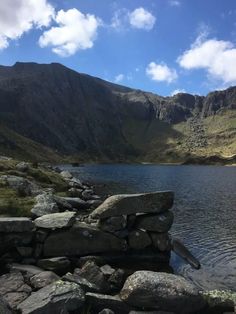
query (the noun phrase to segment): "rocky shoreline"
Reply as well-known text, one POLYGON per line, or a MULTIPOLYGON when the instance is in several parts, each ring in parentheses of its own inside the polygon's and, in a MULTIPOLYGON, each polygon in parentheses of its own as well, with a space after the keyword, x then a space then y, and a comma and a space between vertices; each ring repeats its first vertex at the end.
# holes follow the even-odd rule
POLYGON ((30 180, 26 175, 31 166, 21 162, 14 166, 18 171, 0 175, 0 181, 23 195, 33 196, 35 201, 31 209, 30 217, 0 217, 0 313, 44 314, 61 313, 139 314, 152 313, 217 313, 234 312, 236 298, 234 292, 200 291, 193 284, 182 277, 174 274, 169 264, 171 249, 178 253, 196 268, 201 267, 197 260, 177 241, 171 237, 169 232, 173 223, 174 214, 171 210, 175 195, 170 191, 158 191, 153 193, 114 195, 104 200, 94 193, 94 189, 66 171, 53 170, 49 167, 49 171, 63 180, 67 193, 63 196, 55 192, 55 187, 43 187, 34 180, 30 180))

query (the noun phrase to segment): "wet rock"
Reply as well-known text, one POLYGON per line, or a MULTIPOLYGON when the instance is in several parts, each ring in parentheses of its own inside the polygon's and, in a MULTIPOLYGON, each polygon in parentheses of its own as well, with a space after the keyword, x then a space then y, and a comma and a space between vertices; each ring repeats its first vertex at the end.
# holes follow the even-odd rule
POLYGON ((90 254, 114 251, 123 251, 126 247, 126 242, 110 234, 108 234, 100 230, 95 227, 88 225, 84 223, 76 222, 70 230, 64 231, 59 231, 48 236, 45 242, 44 247, 44 256, 82 256, 90 254))
POLYGON ((0 232, 7 233, 20 232, 18 233, 25 232, 30 232, 34 227, 33 223, 31 220, 31 219, 24 217, 2 217, 4 218, 0 218, 0 232))
POLYGON ((103 310, 104 308, 108 308, 116 313, 120 314, 124 314, 129 313, 132 308, 132 307, 122 301, 118 295, 113 296, 95 293, 88 293, 90 292, 86 293, 86 302, 90 305, 92 310, 99 311, 103 310))
POLYGON ((115 216, 128 215, 138 213, 159 213, 167 210, 172 207, 174 195, 173 192, 167 191, 162 192, 158 192, 137 194, 129 194, 115 195, 111 196, 104 201, 91 215, 94 218, 100 219, 115 216))
POLYGON ((0 278, 0 295, 9 305, 12 309, 15 309, 19 303, 20 303, 29 296, 32 290, 31 287, 24 283, 24 279, 21 273, 19 272, 12 272, 2 275, 0 278))
POLYGON ((153 244, 154 247, 161 251, 169 251, 171 248, 171 243, 170 238, 168 234, 169 233, 150 233, 150 234, 153 244))
POLYGON ((76 284, 80 285, 85 292, 99 292, 99 287, 97 287, 97 286, 86 279, 82 277, 75 272, 76 273, 72 274, 68 272, 68 273, 63 276, 62 279, 63 281, 67 281, 76 283, 76 284))
POLYGON ((64 212, 62 213, 57 213, 44 215, 34 220, 34 222, 35 226, 39 228, 52 229, 58 229, 71 227, 75 221, 76 213, 74 212, 64 212))
POLYGON ((35 199, 36 203, 32 209, 31 208, 31 213, 38 217, 48 214, 56 213, 59 212, 59 209, 56 203, 52 194, 42 193, 44 194, 37 195, 35 199))
POLYGON ((37 265, 41 268, 45 269, 46 270, 52 271, 56 273, 64 274, 69 271, 71 264, 70 260, 68 258, 64 257, 56 257, 54 258, 42 259, 38 261, 37 265))
POLYGON ((141 229, 148 230, 146 231, 161 232, 167 232, 171 227, 173 223, 174 216, 172 212, 171 211, 167 211, 165 212, 160 214, 154 215, 156 214, 145 215, 141 215, 136 218, 136 222, 135 224, 136 228, 141 229))
POLYGON ((141 230, 135 230, 131 232, 130 231, 128 238, 128 243, 130 248, 135 249, 143 249, 151 245, 152 243, 151 239, 147 233, 145 231, 141 230))
POLYGON ((84 293, 80 286, 74 283, 66 282, 59 280, 35 292, 29 297, 21 303, 19 304, 18 309, 24 314, 50 314, 54 313, 67 314, 71 311, 78 311, 82 307, 85 298, 84 293))
POLYGON ((191 313, 204 308, 206 303, 205 302, 194 285, 183 278, 183 277, 171 274, 148 271, 137 271, 127 279, 120 294, 122 300, 131 305, 141 308, 155 309, 167 311, 173 311, 179 313, 191 313))
POLYGON ((39 273, 34 275, 30 278, 30 284, 33 288, 38 289, 40 289, 60 279, 61 278, 54 273, 55 272, 47 271, 43 271, 39 273))
POLYGON ((115 217, 110 217, 106 219, 100 220, 99 224, 99 228, 100 228, 104 231, 114 233, 112 232, 118 231, 125 228, 126 226, 127 221, 126 216, 117 216, 115 217))

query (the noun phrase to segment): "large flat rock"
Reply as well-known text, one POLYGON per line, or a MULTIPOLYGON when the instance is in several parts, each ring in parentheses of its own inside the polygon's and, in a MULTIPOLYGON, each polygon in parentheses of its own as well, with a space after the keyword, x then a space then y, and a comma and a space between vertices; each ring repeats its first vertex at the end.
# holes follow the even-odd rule
POLYGON ((163 191, 159 192, 136 194, 130 194, 114 195, 108 198, 96 209, 91 214, 92 218, 100 219, 115 216, 127 215, 139 213, 158 213, 163 212, 167 210, 172 207, 174 198, 174 193, 170 191, 163 191))
POLYGON ((46 240, 44 246, 44 256, 50 256, 48 257, 59 256, 82 256, 90 254, 114 251, 123 251, 126 247, 126 243, 125 241, 114 236, 89 225, 82 223, 76 222, 71 229, 63 231, 53 232, 46 240))
POLYGON ((169 231, 173 223, 174 217, 173 213, 172 212, 168 210, 168 211, 159 214, 155 214, 141 215, 136 218, 135 227, 139 229, 143 229, 148 231, 159 232, 161 233, 169 231))
POLYGON ((44 215, 34 220, 34 224, 39 228, 52 229, 57 229, 71 227, 75 221, 76 212, 63 212, 61 213, 56 213, 44 215))
POLYGON ((137 271, 127 279, 121 291, 120 296, 122 300, 133 306, 140 308, 157 309, 157 310, 172 311, 178 313, 191 313, 203 309, 205 306, 205 302, 196 287, 181 276, 166 273, 147 271, 137 271))
POLYGON ((3 217, 5 218, 0 218, 0 232, 8 233, 17 232, 27 232, 31 231, 34 227, 33 223, 32 223, 31 219, 30 219, 26 217, 3 217))

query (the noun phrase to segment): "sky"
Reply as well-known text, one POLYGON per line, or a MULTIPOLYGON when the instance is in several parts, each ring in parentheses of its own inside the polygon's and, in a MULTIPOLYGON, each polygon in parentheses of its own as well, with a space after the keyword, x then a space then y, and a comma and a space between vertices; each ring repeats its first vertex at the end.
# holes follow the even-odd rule
POLYGON ((0 0, 0 65, 13 65, 16 61, 45 63, 58 62, 81 73, 86 73, 116 83, 166 96, 173 95, 179 92, 204 95, 211 91, 223 89, 236 84, 236 0, 97 0, 0 0))

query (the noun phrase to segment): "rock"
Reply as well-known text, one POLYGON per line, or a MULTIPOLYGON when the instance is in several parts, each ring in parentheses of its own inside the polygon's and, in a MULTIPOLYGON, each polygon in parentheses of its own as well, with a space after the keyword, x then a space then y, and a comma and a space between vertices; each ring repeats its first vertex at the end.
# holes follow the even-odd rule
POLYGON ((53 194, 54 201, 55 201, 57 205, 60 210, 60 211, 64 211, 69 210, 69 211, 73 209, 72 205, 62 197, 54 195, 53 194))
POLYGON ((61 197, 70 204, 73 208, 80 209, 88 209, 89 207, 88 203, 81 199, 77 197, 78 198, 66 197, 61 197))
POLYGON ((87 189, 83 191, 81 195, 83 199, 87 201, 88 200, 98 200, 101 198, 97 195, 95 195, 92 189, 87 189))
POLYGON ((11 314, 13 313, 10 309, 9 305, 1 296, 0 299, 0 314, 11 314))
POLYGON ((36 259, 40 258, 43 252, 43 243, 36 243, 36 245, 34 251, 34 256, 36 259))
POLYGON ((108 280, 108 281, 114 289, 118 291, 119 290, 123 287, 125 275, 125 271, 122 269, 117 269, 116 271, 111 274, 108 280))
POLYGON ((155 309, 167 311, 173 311, 179 313, 191 313, 203 309, 206 303, 205 302, 194 285, 183 278, 184 277, 166 273, 160 273, 149 271, 137 271, 127 279, 120 293, 121 299, 131 305, 141 308, 155 309))
POLYGON ((171 227, 173 223, 174 216, 172 212, 170 211, 166 211, 166 212, 158 214, 142 215, 138 216, 136 219, 135 227, 139 229, 143 229, 148 231, 159 232, 167 232, 171 227))
POLYGON ((28 280, 33 276, 42 272, 43 272, 43 269, 40 268, 33 265, 25 265, 14 263, 8 266, 11 271, 18 272, 16 271, 21 272, 25 279, 28 280))
POLYGON ((34 227, 33 223, 32 223, 31 219, 24 217, 2 217, 4 218, 0 218, 0 232, 8 233, 19 232, 19 233, 24 232, 30 232, 34 227))
POLYGON ((89 208, 94 209, 95 209, 103 203, 101 200, 88 200, 86 203, 88 204, 89 208))
POLYGON ((62 213, 56 213, 44 215, 34 220, 34 222, 35 226, 39 228, 52 229, 58 229, 71 227, 75 221, 76 213, 74 212, 64 212, 62 213))
POLYGON ((43 271, 39 273, 34 275, 30 278, 30 283, 32 287, 36 289, 40 289, 60 279, 61 278, 54 273, 55 272, 47 271, 43 271))
POLYGON ((107 264, 105 265, 104 265, 101 267, 100 268, 101 271, 105 277, 108 277, 112 275, 115 271, 116 270, 109 265, 107 264))
POLYGON ((44 256, 82 256, 90 254, 114 251, 123 251, 126 247, 126 242, 110 234, 104 232, 100 230, 95 227, 82 223, 76 222, 70 230, 64 231, 58 231, 49 235, 45 242, 44 247, 44 256), (60 243, 60 245, 57 244, 60 243))
POLYGON ((170 238, 168 234, 169 233, 150 233, 151 239, 152 237, 153 246, 159 250, 162 251, 167 251, 171 250, 171 243, 170 238))
POLYGON ((82 307, 85 298, 84 293, 80 286, 74 283, 66 282, 59 280, 41 289, 34 293, 20 304, 17 309, 21 311, 24 314, 50 314, 54 313, 67 314, 71 311, 78 311, 82 307))
POLYGON ((69 189, 68 192, 69 196, 72 197, 81 197, 83 190, 84 189, 73 188, 73 187, 69 189))
POLYGON ((57 273, 62 273, 64 274, 69 271, 70 267, 71 267, 71 263, 68 258, 64 257, 53 257, 55 258, 43 259, 39 260, 37 264, 40 267, 46 270, 53 271, 57 273))
POLYGON ((152 243, 152 242, 149 236, 145 231, 141 230, 134 230, 129 233, 128 240, 129 247, 133 249, 143 249, 151 245, 152 243))
POLYGON ((24 279, 21 273, 19 272, 13 272, 2 275, 0 278, 0 295, 9 305, 12 309, 16 308, 18 304, 28 297, 32 290, 31 287, 24 283, 24 279))
POLYGON ((32 247, 26 247, 20 246, 15 248, 17 249, 17 250, 19 254, 23 257, 28 257, 32 256, 33 251, 32 247))
POLYGON ((77 284, 82 287, 82 289, 86 292, 99 292, 99 288, 94 284, 90 282, 86 279, 77 274, 76 273, 72 274, 68 272, 68 273, 63 276, 62 279, 62 280, 76 283, 77 284))
POLYGON ((56 213, 59 212, 59 209, 56 203, 52 194, 43 193, 35 197, 36 202, 35 206, 31 209, 31 213, 38 217, 48 214, 56 213))
POLYGON ((117 216, 115 217, 108 217, 110 218, 100 220, 99 224, 99 228, 103 230, 104 231, 114 233, 112 232, 118 231, 125 228, 126 226, 127 221, 126 216, 117 216))
POLYGON ((87 303, 91 306, 91 309, 97 311, 97 312, 103 310, 104 308, 108 308, 118 314, 124 314, 129 313, 132 308, 132 307, 127 304, 121 300, 119 296, 117 295, 114 296, 88 292, 87 294, 86 292, 86 299, 87 303))
POLYGON ((20 171, 21 172, 27 172, 29 168, 29 163, 25 162, 21 162, 16 165, 16 170, 20 171))
POLYGON ((50 231, 43 229, 45 230, 37 230, 35 233, 35 241, 40 243, 44 243, 45 240, 48 235, 48 232, 50 231))
POLYGON ((75 272, 76 275, 84 278, 96 286, 99 290, 99 292, 107 292, 110 290, 110 286, 107 281, 106 277, 98 266, 92 261, 88 261, 83 265, 82 269, 76 269, 75 272))
POLYGON ((235 313, 236 301, 236 292, 224 290, 211 290, 209 291, 202 291, 201 294, 206 301, 208 305, 209 311, 211 313, 219 313, 230 312, 235 313))
POLYGON ((0 180, 4 182, 10 187, 16 191, 21 196, 33 196, 37 195, 42 192, 41 191, 40 187, 35 183, 30 181, 27 179, 19 176, 9 175, 2 175, 1 177, 0 175, 0 180))
POLYGON ((163 311, 132 311, 128 314, 176 314, 173 312, 171 312, 167 311, 169 312, 163 311))
POLYGON ((80 188, 84 189, 84 187, 81 181, 77 178, 74 177, 69 180, 68 181, 68 185, 71 187, 80 188))
POLYGON ((61 174, 62 178, 67 180, 72 179, 73 176, 72 175, 69 171, 62 171, 61 173, 60 171, 60 176, 61 174))
POLYGON ((112 310, 108 309, 104 309, 97 314, 115 314, 112 310))
POLYGON ((158 192, 137 194, 129 194, 115 195, 111 196, 104 201, 97 209, 92 212, 91 217, 100 219, 115 216, 128 215, 138 213, 158 213, 163 212, 172 207, 174 195, 173 192, 167 191, 162 192, 158 192))

